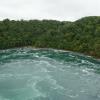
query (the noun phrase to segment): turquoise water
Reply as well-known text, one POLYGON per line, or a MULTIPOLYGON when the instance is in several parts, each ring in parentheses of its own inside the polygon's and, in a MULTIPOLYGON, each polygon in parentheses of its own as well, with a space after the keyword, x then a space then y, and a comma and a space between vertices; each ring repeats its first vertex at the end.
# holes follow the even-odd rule
POLYGON ((22 48, 18 49, 1 50, 0 53, 0 100, 100 100, 100 62, 90 57, 85 56, 71 52, 60 51, 51 49, 45 50, 47 49, 42 49, 22 48))

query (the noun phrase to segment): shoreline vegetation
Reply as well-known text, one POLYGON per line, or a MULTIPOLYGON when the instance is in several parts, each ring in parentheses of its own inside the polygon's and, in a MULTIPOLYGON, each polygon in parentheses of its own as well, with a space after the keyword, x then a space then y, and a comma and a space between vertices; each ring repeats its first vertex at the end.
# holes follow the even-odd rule
POLYGON ((73 22, 65 21, 47 20, 28 20, 30 21, 24 20, 17 21, 13 20, 5 19, 2 21, 0 21, 0 50, 5 49, 13 48, 18 47, 24 47, 43 48, 53 48, 53 49, 69 51, 76 52, 94 57, 100 59, 100 17, 98 16, 92 16, 90 17, 85 17, 73 22))

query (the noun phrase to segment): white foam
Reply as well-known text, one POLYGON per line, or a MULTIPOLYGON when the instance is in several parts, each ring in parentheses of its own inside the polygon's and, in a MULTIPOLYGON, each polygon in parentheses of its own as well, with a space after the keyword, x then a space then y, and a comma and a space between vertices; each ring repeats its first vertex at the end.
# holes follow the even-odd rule
POLYGON ((80 95, 77 94, 75 95, 68 95, 69 97, 74 98, 78 97, 80 95))

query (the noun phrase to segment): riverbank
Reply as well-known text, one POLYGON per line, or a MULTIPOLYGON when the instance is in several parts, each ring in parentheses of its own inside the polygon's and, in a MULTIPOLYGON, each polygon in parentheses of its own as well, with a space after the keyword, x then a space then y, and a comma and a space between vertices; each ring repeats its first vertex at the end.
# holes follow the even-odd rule
POLYGON ((36 48, 50 48, 66 50, 76 52, 83 53, 83 54, 92 56, 99 59, 100 57, 100 26, 99 28, 100 17, 98 16, 93 16, 89 17, 85 17, 73 22, 65 21, 47 20, 34 20, 24 21, 26 20, 17 21, 6 19, 2 21, 0 21, 0 49, 4 49, 18 47, 28 46, 32 46, 36 48))

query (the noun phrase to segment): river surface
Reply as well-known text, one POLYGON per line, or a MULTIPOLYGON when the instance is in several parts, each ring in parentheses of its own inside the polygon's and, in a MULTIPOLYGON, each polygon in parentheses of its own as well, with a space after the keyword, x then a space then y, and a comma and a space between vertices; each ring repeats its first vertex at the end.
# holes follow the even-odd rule
POLYGON ((18 49, 14 49, 2 50, 0 52, 0 100, 100 100, 100 62, 96 60, 91 57, 86 56, 71 52, 58 50, 48 49, 43 49, 23 48, 16 48, 18 49))

